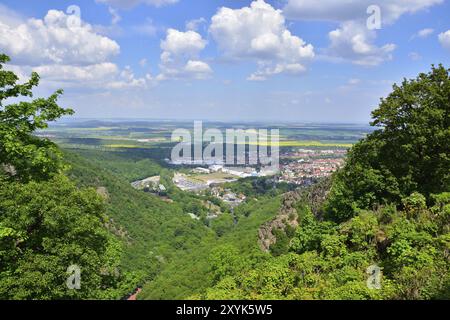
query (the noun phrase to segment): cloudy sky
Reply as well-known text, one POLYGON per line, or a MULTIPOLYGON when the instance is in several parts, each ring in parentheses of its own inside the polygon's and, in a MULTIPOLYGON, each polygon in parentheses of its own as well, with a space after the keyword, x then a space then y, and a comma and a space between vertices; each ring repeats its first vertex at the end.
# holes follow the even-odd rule
POLYGON ((450 4, 448 0, 274 0, 254 0, 105 0, 61 1, 3 0, 0 4, 0 51, 12 56, 12 60, 8 68, 15 71, 25 80, 33 69, 41 75, 42 83, 35 95, 47 95, 57 88, 66 90, 61 104, 75 108, 77 117, 94 118, 125 118, 298 121, 331 122, 369 122, 371 111, 377 106, 379 99, 388 93, 393 83, 430 69, 430 65, 441 63, 450 68, 450 4), (381 18, 379 22, 377 7, 381 18))

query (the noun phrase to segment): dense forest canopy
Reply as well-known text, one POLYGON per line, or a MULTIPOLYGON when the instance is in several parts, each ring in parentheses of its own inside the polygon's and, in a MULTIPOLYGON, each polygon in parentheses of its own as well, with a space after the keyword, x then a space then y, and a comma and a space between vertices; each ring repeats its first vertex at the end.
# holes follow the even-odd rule
POLYGON ((332 188, 327 208, 328 214, 336 220, 344 220, 350 217, 359 209, 371 209, 375 206, 391 203, 401 207, 403 198, 417 191, 425 196, 429 205, 432 199, 431 195, 450 190, 450 84, 449 70, 440 65, 429 72, 420 74, 416 79, 404 80, 401 86, 395 85, 387 98, 381 100, 380 106, 372 113, 373 119, 372 125, 380 128, 354 146, 349 153, 346 167, 338 173, 332 188))

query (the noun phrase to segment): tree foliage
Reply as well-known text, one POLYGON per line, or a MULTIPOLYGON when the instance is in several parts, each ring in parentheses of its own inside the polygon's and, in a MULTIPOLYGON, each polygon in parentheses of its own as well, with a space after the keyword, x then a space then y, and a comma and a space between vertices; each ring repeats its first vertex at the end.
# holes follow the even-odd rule
POLYGON ((36 131, 47 127, 48 123, 74 111, 57 106, 57 97, 63 93, 58 91, 46 99, 40 98, 29 101, 21 101, 6 105, 7 99, 32 98, 32 88, 39 84, 39 75, 32 73, 31 79, 23 84, 17 84, 18 78, 14 73, 3 69, 3 64, 10 60, 6 55, 0 55, 0 299, 30 299, 119 298, 121 293, 117 290, 121 276, 117 268, 122 254, 122 245, 105 229, 106 215, 103 201, 94 189, 79 189, 64 174, 65 165, 62 159, 62 153, 55 144, 46 139, 40 139, 34 135, 36 131), (66 272, 71 265, 77 265, 81 271, 81 286, 79 290, 69 288, 65 283, 70 275, 66 272))
POLYGON ((373 119, 372 125, 380 128, 355 145, 349 153, 346 165, 335 177, 326 209, 330 217, 338 221, 343 221, 353 216, 357 209, 371 209, 376 205, 394 203, 401 207, 401 200, 416 191, 424 195, 429 204, 432 194, 450 191, 450 79, 449 70, 440 65, 429 72, 420 74, 416 79, 404 80, 400 86, 394 85, 392 93, 386 98, 381 100, 380 106, 372 113, 373 119))
POLYGON ((20 98, 33 98, 32 88, 39 85, 39 77, 37 73, 33 73, 28 81, 22 84, 18 84, 19 78, 11 71, 5 71, 3 65, 9 61, 8 55, 0 54, 0 165, 10 167, 17 177, 25 181, 32 179, 45 179, 61 171, 63 167, 61 154, 56 145, 47 139, 40 139, 32 134, 37 130, 47 128, 49 121, 53 121, 64 115, 73 114, 73 110, 61 108, 57 103, 57 99, 64 91, 58 90, 48 98, 40 98, 29 101, 21 101, 5 105, 9 98, 16 101, 20 98))
POLYGON ((312 217, 308 208, 304 209, 302 224, 291 241, 289 253, 281 254, 255 264, 247 263, 240 257, 239 268, 235 269, 231 267, 236 265, 236 251, 222 251, 220 255, 214 254, 214 270, 220 270, 220 276, 214 285, 203 292, 203 297, 209 299, 223 298, 230 299, 356 299, 450 299, 449 284, 450 265, 449 256, 449 242, 450 220, 442 218, 448 214, 449 199, 448 193, 437 196, 433 206, 427 207, 423 205, 424 196, 417 193, 403 200, 409 204, 403 212, 391 207, 380 208, 376 211, 361 210, 354 217, 338 225, 312 217), (372 264, 380 267, 382 272, 381 289, 371 289, 367 284, 369 277, 367 270, 372 264), (231 261, 229 269, 225 261, 231 261))
POLYGON ((113 238, 103 225, 106 219, 103 202, 93 189, 79 190, 65 176, 57 176, 47 181, 41 182, 32 181, 25 183, 7 181, 4 177, 0 178, 0 298, 5 299, 24 299, 117 298, 113 290, 122 248, 119 241, 113 238), (78 265, 81 271, 81 290, 71 290, 66 285, 66 279, 71 275, 66 272, 70 265, 78 265))

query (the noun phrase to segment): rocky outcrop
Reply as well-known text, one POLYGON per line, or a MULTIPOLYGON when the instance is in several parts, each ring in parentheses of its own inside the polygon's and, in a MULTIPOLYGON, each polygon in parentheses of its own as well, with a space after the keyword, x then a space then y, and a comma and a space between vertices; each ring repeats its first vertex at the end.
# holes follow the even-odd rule
POLYGON ((0 166, 0 170, 1 170, 5 173, 12 177, 16 176, 17 172, 14 166, 7 164, 1 164, 0 166))
POLYGON ((317 183, 305 189, 299 189, 301 200, 308 206, 309 206, 312 212, 317 218, 322 219, 322 212, 321 210, 329 192, 331 187, 331 181, 332 181, 331 177, 323 179, 317 183))
POLYGON ((294 206, 300 198, 298 193, 294 191, 295 192, 289 192, 283 195, 282 204, 278 214, 274 219, 270 221, 265 223, 260 227, 258 232, 259 240, 259 245, 262 250, 268 252, 271 245, 276 244, 276 238, 273 231, 277 229, 281 230, 285 230, 287 226, 294 228, 298 228, 298 215, 297 211, 294 206))
POLYGON ((97 194, 103 198, 104 200, 108 200, 109 198, 109 194, 106 188, 107 187, 98 187, 96 190, 97 194))
POLYGON ((319 218, 321 217, 321 209, 331 186, 331 179, 329 178, 321 181, 311 187, 298 189, 283 195, 282 203, 278 215, 273 219, 260 226, 258 233, 258 242, 260 249, 268 253, 271 246, 276 243, 277 240, 273 230, 285 230, 289 226, 295 229, 298 227, 298 213, 296 208, 300 202, 302 202, 310 207, 315 216, 319 218))

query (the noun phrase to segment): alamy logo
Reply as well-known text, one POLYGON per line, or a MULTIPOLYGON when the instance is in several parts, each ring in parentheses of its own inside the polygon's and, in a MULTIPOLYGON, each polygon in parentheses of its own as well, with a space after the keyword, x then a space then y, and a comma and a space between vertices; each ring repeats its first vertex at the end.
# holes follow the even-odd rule
POLYGON ((81 27, 81 10, 79 6, 75 5, 71 5, 67 8, 66 13, 68 14, 66 22, 68 28, 71 29, 77 28, 81 27))
POLYGON ((372 265, 368 267, 366 271, 369 276, 367 280, 367 287, 370 289, 381 289, 381 279, 382 275, 381 268, 376 265, 372 265))
POLYGON ((382 28, 382 24, 381 9, 379 6, 375 5, 370 5, 367 9, 367 14, 371 15, 368 17, 366 25, 369 30, 379 30, 382 28))
POLYGON ((177 129, 173 131, 171 138, 172 142, 180 142, 172 149, 171 156, 171 164, 184 165, 258 165, 269 167, 273 170, 278 171, 279 165, 279 129, 271 129, 269 135, 269 130, 265 129, 226 129, 224 134, 218 129, 208 129, 203 132, 203 123, 197 120, 194 124, 193 136, 188 129, 177 129))
POLYGON ((81 289, 81 270, 79 266, 75 265, 72 265, 68 267, 67 272, 67 273, 71 275, 67 278, 66 282, 67 288, 73 290, 77 290, 81 289))

